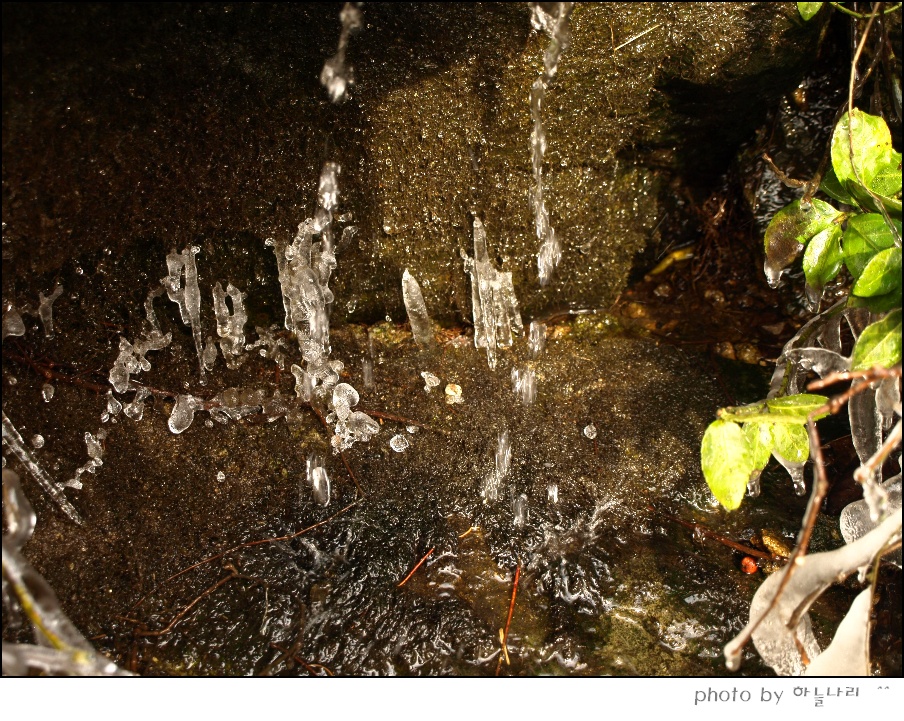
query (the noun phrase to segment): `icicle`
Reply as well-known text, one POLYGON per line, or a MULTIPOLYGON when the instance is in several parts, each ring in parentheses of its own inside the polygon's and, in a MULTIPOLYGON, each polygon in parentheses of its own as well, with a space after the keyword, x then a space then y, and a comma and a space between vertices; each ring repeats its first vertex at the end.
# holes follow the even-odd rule
POLYGON ((403 300, 409 320, 413 336, 418 346, 423 349, 433 347, 435 343, 432 324, 427 311, 420 286, 415 278, 405 268, 402 279, 403 300))
POLYGON ((45 336, 49 338, 53 336, 53 325, 52 308, 54 301, 62 295, 63 289, 61 285, 57 285, 51 295, 46 297, 43 292, 39 292, 39 305, 37 313, 44 328, 45 336))
POLYGON ((473 224, 474 244, 474 259, 470 258, 463 254, 465 271, 471 275, 475 347, 486 349, 489 367, 495 369, 497 360, 496 353, 497 348, 508 347, 512 345, 512 331, 519 333, 524 329, 519 312, 510 273, 497 271, 489 260, 486 242, 486 235, 482 222, 476 217, 473 224))
POLYGON ((178 304, 183 323, 191 327, 199 363, 201 385, 206 384, 206 375, 203 355, 204 351, 202 328, 200 313, 201 299, 195 255, 200 252, 200 248, 194 246, 185 249, 180 253, 176 253, 175 248, 166 258, 169 275, 161 280, 170 300, 178 304))
POLYGON ((524 368, 512 368, 512 380, 514 392, 524 406, 532 405, 536 398, 536 375, 532 368, 525 366, 524 368))
POLYGON ((342 25, 337 52, 326 61, 320 76, 320 82, 328 91, 331 101, 335 103, 345 99, 348 87, 353 84, 353 68, 346 63, 346 54, 349 37, 363 27, 358 3, 346 2, 340 14, 342 25))
POLYGON ((515 527, 522 527, 526 524, 528 516, 528 499, 525 494, 521 494, 514 502, 513 507, 513 522, 515 527))
POLYGON ((62 485, 51 479, 41 466, 36 462, 16 429, 4 412, 2 416, 2 443, 7 446, 32 475, 46 493, 55 501, 71 520, 81 525, 82 521, 77 511, 66 498, 62 485))
POLYGON ((536 320, 530 322, 528 337, 529 351, 531 359, 537 359, 544 351, 546 343, 546 333, 547 329, 545 324, 536 320))
POLYGON ((244 326, 247 321, 247 315, 243 304, 244 294, 229 282, 225 293, 218 281, 213 288, 214 309, 217 322, 217 333, 221 339, 220 346, 226 365, 231 369, 237 369, 244 361, 243 353, 245 341, 244 326), (233 310, 230 314, 226 301, 227 295, 230 299, 233 310))
POLYGON ((545 204, 542 175, 543 161, 547 145, 546 136, 542 118, 542 107, 548 85, 556 74, 560 55, 568 45, 570 37, 568 18, 575 3, 554 3, 555 14, 546 13, 543 3, 529 3, 532 14, 531 21, 534 28, 546 32, 551 41, 544 55, 544 72, 532 85, 530 96, 530 108, 533 125, 530 141, 534 184, 530 191, 530 201, 535 220, 535 228, 540 247, 538 254, 539 283, 544 286, 548 283, 561 258, 561 243, 549 221, 549 214, 545 204))

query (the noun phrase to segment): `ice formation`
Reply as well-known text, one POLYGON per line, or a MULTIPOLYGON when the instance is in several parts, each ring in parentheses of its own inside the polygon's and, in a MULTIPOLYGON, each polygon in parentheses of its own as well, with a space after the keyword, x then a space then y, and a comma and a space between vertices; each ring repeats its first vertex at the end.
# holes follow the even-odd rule
POLYGON ((584 427, 583 431, 583 435, 587 438, 591 440, 595 439, 597 436, 597 429, 593 422, 584 427))
POLYGON ((168 426, 171 432, 175 434, 180 434, 190 426, 193 421, 196 409, 200 407, 200 401, 192 396, 183 394, 178 396, 174 405, 168 422, 168 426))
POLYGON ((353 69, 346 61, 346 54, 349 37, 362 27, 361 13, 359 9, 360 3, 346 2, 340 14, 342 25, 337 52, 325 62, 320 78, 320 82, 328 91, 331 101, 335 103, 345 99, 348 87, 353 84, 353 69))
POLYGON ((227 366, 231 369, 237 369, 244 361, 243 353, 245 341, 244 326, 247 321, 247 315, 243 304, 244 294, 229 282, 225 291, 218 281, 213 287, 214 309, 217 322, 217 333, 221 339, 220 348, 227 366), (227 295, 230 299, 232 308, 232 314, 226 302, 227 295))
POLYGON ((522 527, 527 523, 528 515, 528 499, 525 494, 521 494, 514 502, 513 507, 513 523, 515 527, 522 527))
MULTIPOLYGON (((840 531, 846 543, 851 543, 865 535, 878 526, 880 519, 874 518, 871 506, 865 498, 847 505, 842 511, 839 518, 840 531)), ((886 495, 885 513, 892 513, 901 509, 902 503, 902 475, 899 473, 882 484, 886 495)), ((900 549, 887 558, 900 567, 902 555, 900 549)))
POLYGON ((485 479, 482 495, 487 502, 493 502, 498 500, 502 484, 509 472, 511 464, 511 441, 508 429, 499 432, 497 439, 497 445, 494 458, 495 464, 494 469, 488 473, 485 479))
POLYGON ((545 324, 536 320, 532 320, 529 326, 528 337, 528 344, 530 357, 535 360, 542 354, 545 349, 546 343, 546 333, 547 329, 545 324))
POLYGON ((530 2, 531 22, 536 30, 545 32, 550 37, 550 43, 544 55, 544 72, 534 82, 531 88, 530 99, 531 117, 533 124, 530 141, 534 185, 530 188, 530 202, 534 217, 537 237, 540 243, 538 258, 539 281, 542 286, 548 283, 561 258, 561 242, 550 224, 548 211, 545 204, 542 175, 542 167, 547 144, 542 115, 542 108, 548 86, 556 74, 560 56, 569 43, 570 35, 568 18, 575 4, 570 2, 544 3, 530 2), (555 12, 547 12, 548 8, 555 12))
POLYGON ((441 381, 437 376, 432 373, 428 371, 424 371, 420 374, 425 381, 424 391, 429 393, 433 388, 439 386, 441 381))
POLYGON ((170 300, 178 304, 182 322, 191 327, 193 337, 199 361, 200 376, 202 385, 206 383, 203 336, 200 313, 201 295, 198 283, 198 273, 194 255, 200 252, 200 247, 193 246, 177 254, 175 250, 166 256, 168 276, 161 280, 170 300))
POLYGON ((511 374, 514 393, 519 399, 523 406, 527 406, 532 405, 536 398, 536 375, 534 370, 527 366, 520 368, 513 368, 511 374))
MULTIPOLYGON (((17 474, 4 468, 2 475, 4 501, 3 508, 6 530, 3 535, 2 552, 4 607, 5 615, 8 596, 15 599, 32 626, 37 640, 37 645, 3 642, 2 666, 3 676, 28 676, 32 670, 55 675, 88 676, 129 675, 96 651, 62 611, 57 597, 45 580, 31 565, 21 553, 21 549, 32 536, 37 518, 21 488, 17 474)), ((6 428, 6 420, 4 415, 4 433, 6 428)))
POLYGON ((76 469, 74 477, 65 482, 63 485, 78 490, 82 488, 81 476, 86 472, 94 474, 99 467, 103 465, 103 458, 104 450, 102 442, 106 437, 106 433, 103 429, 99 429, 96 437, 89 432, 84 433, 84 438, 89 459, 84 465, 76 469))
POLYGON ((474 257, 470 258, 462 252, 465 271, 470 274, 472 287, 472 304, 475 346, 486 349, 489 367, 495 369, 497 361, 497 348, 511 347, 512 343, 512 332, 522 333, 523 327, 513 286, 511 273, 498 271, 492 264, 488 257, 485 228, 479 218, 475 218, 473 226, 474 244, 474 257))
POLYGON ((39 305, 37 313, 40 320, 44 328, 45 336, 49 338, 53 336, 53 327, 52 306, 55 301, 63 292, 62 286, 57 285, 50 296, 45 296, 43 292, 39 292, 39 305))
POLYGON ((123 393, 130 389, 130 375, 151 370, 151 363, 145 358, 146 352, 160 350, 170 345, 172 336, 170 332, 163 336, 158 333, 150 335, 132 345, 124 337, 120 337, 119 354, 109 374, 109 380, 115 391, 119 393, 123 393))
POLYGON ((409 440, 403 435, 397 433, 390 441, 390 446, 394 452, 404 452, 410 445, 409 440))
POLYGON ((41 394, 42 392, 42 399, 46 402, 50 402, 54 396, 55 392, 54 386, 46 382, 42 387, 41 394))
POLYGON ((429 348, 435 345, 432 325, 420 287, 416 279, 405 268, 402 279, 403 300, 409 320, 413 337, 420 348, 429 348))
POLYGON ((308 483, 311 487, 314 501, 321 505, 328 505, 330 498, 330 480, 328 475, 324 466, 324 460, 322 456, 316 453, 309 456, 307 460, 307 479, 308 483))
POLYGON ((2 338, 4 339, 8 336, 23 336, 26 330, 22 316, 15 306, 10 303, 5 303, 5 308, 2 320, 2 338))
POLYGON ((20 434, 4 412, 2 416, 2 441, 26 468, 39 484, 44 491, 55 501, 71 520, 81 525, 82 520, 76 510, 65 497, 63 486, 52 479, 36 461, 26 446, 20 434))
POLYGON ((460 385, 452 383, 446 385, 444 390, 445 402, 449 405, 463 404, 463 400, 462 389, 460 385))
POLYGON ((803 649, 811 660, 820 656, 820 648, 813 633, 807 610, 825 589, 872 562, 875 557, 890 541, 899 540, 901 535, 902 516, 900 508, 868 534, 848 545, 833 551, 813 554, 799 558, 792 576, 776 605, 769 611, 769 607, 778 588, 791 566, 786 566, 783 571, 769 576, 756 592, 751 603, 750 621, 741 634, 725 647, 726 666, 733 671, 738 669, 743 646, 741 642, 752 629, 753 641, 760 656, 779 675, 801 675, 805 669, 799 649, 803 649), (800 619, 792 630, 787 626, 793 617, 800 619))

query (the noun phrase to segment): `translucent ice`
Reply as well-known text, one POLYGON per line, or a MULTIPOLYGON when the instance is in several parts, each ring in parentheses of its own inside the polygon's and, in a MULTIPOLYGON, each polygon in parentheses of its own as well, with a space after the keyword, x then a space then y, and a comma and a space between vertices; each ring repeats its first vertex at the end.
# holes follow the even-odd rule
POLYGON ((247 314, 243 305, 244 294, 229 282, 225 291, 218 281, 213 287, 214 310, 217 322, 217 333, 221 339, 220 348, 228 367, 234 369, 241 365, 245 342, 244 327, 247 320, 247 314), (231 314, 225 300, 228 295, 232 308, 231 314))
POLYGON ((410 445, 409 440, 403 435, 397 433, 390 441, 390 446, 394 451, 398 452, 402 452, 406 450, 410 445))
MULTIPOLYGON (((879 519, 872 518, 870 504, 865 499, 854 502, 845 507, 840 514, 839 523, 841 533, 846 543, 851 543, 865 535, 879 525, 879 519)), ((901 509, 902 501, 902 477, 899 472, 897 475, 887 480, 882 486, 886 496, 886 513, 892 513, 901 509)), ((901 549, 886 557, 900 567, 901 563, 901 549)))
POLYGON ((522 333, 523 327, 513 286, 511 273, 498 271, 492 264, 488 255, 485 230, 479 218, 475 218, 473 226, 474 242, 474 258, 463 255, 465 271, 471 275, 472 295, 475 347, 486 349, 490 369, 495 369, 497 360, 496 349, 512 346, 512 332, 522 333))
POLYGON ((549 502, 554 504, 558 503, 559 489, 558 484, 554 482, 550 482, 547 487, 547 497, 549 502))
POLYGON ((512 368, 512 375, 513 391, 523 405, 527 406, 532 405, 536 398, 536 378, 534 370, 528 366, 521 368, 512 368))
POLYGON ((166 289, 169 299, 178 304, 182 322, 191 327, 193 337, 199 362, 201 384, 206 382, 205 366, 203 357, 204 347, 200 311, 201 299, 195 255, 200 252, 200 248, 193 246, 177 254, 175 250, 166 256, 169 275, 160 281, 166 289))
POLYGON ((495 456, 495 464, 496 474, 500 481, 507 476, 510 469, 512 449, 510 435, 508 430, 503 430, 498 434, 497 441, 497 446, 495 456))
POLYGON ((420 348, 428 348, 435 345, 432 326, 423 297, 421 289, 416 279, 405 268, 402 278, 403 299, 414 339, 420 348))
POLYGON ((546 333, 547 329, 545 324, 536 320, 530 322, 528 336, 529 352, 532 359, 538 358, 544 351, 546 343, 546 333))
POLYGON ((591 440, 596 438, 597 434, 597 427, 592 423, 584 427, 583 432, 584 436, 591 440))
POLYGON ((326 61, 320 76, 320 82, 327 90, 331 101, 335 103, 345 99, 347 89, 353 82, 353 69, 346 61, 346 54, 349 37, 363 26, 358 3, 346 2, 340 14, 340 18, 342 25, 337 52, 326 61))
POLYGON ((540 245, 538 256, 538 268, 540 284, 546 286, 561 258, 561 243, 549 221, 549 214, 545 205, 542 174, 543 162, 547 144, 542 114, 542 108, 548 86, 557 71, 558 63, 562 52, 568 45, 570 36, 568 18, 575 3, 529 3, 532 14, 531 20, 535 29, 544 31, 550 38, 550 43, 544 56, 544 72, 532 85, 530 95, 530 108, 533 125, 530 139, 533 182, 529 195, 530 202, 535 221, 535 229, 540 245))
POLYGON ((123 406, 123 413, 129 418, 134 421, 139 421, 142 419, 144 410, 144 401, 152 395, 145 387, 139 386, 132 401, 123 406))
POLYGON ((427 371, 423 371, 420 375, 421 375, 425 382, 424 391, 429 392, 435 387, 439 386, 441 381, 437 376, 432 373, 427 371))
POLYGON ((2 338, 4 339, 8 336, 23 336, 26 330, 22 316, 17 309, 13 305, 9 304, 2 317, 2 338))
POLYGON ((50 402, 54 396, 55 392, 55 387, 48 383, 45 383, 42 387, 41 394, 42 392, 42 399, 46 402, 50 402))
POLYGON ((359 395, 355 389, 350 385, 346 383, 339 383, 333 390, 333 409, 340 420, 346 420, 350 414, 352 409, 359 401, 359 395))
POLYGON ((83 523, 78 513, 65 497, 63 486, 52 479, 37 462, 31 454, 17 430, 4 412, 2 416, 2 441, 26 468, 39 484, 44 491, 56 502, 69 518, 78 524, 83 523))
POLYGON ((172 412, 168 421, 168 426, 171 432, 175 434, 179 434, 186 430, 191 424, 194 418, 195 411, 199 406, 197 399, 190 395, 179 395, 176 400, 172 412))
POLYGON ((461 404, 464 402, 462 393, 462 389, 458 384, 450 383, 446 385, 444 390, 445 402, 449 405, 461 404))
POLYGON ((84 473, 96 473, 97 469, 103 465, 103 455, 104 451, 102 442, 106 437, 105 433, 102 429, 97 432, 97 437, 88 432, 84 433, 84 438, 86 445, 87 453, 89 457, 87 463, 76 469, 74 477, 63 484, 77 490, 83 487, 81 478, 84 473))
POLYGON ((322 456, 316 453, 309 455, 307 462, 307 480, 312 489, 312 494, 315 502, 321 505, 328 505, 330 498, 330 480, 324 466, 324 460, 322 456))
POLYGON ((39 305, 37 313, 44 328, 45 336, 50 338, 53 334, 53 326, 52 307, 55 300, 60 297, 63 291, 62 286, 57 285, 50 296, 45 296, 43 292, 39 292, 39 305))
POLYGON ((528 497, 524 494, 522 494, 514 501, 513 512, 514 519, 513 520, 515 527, 521 527, 526 524, 528 516, 528 497))
POLYGON ((43 436, 39 434, 34 434, 31 439, 31 444, 33 448, 38 449, 42 448, 45 444, 45 440, 43 436))

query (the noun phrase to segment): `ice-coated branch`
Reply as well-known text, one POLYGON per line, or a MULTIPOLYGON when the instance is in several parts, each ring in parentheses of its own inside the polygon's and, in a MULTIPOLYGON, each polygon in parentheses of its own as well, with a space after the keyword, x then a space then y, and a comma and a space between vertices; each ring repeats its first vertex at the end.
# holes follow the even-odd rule
MULTIPOLYGON (((62 486, 48 475, 32 456, 19 433, 4 412, 2 416, 2 441, 20 461, 48 495, 54 500, 68 517, 76 523, 82 525, 82 519, 76 510, 67 499, 62 486)), ((6 477, 4 473, 4 481, 6 477)))
MULTIPOLYGON (((4 511, 10 531, 3 536, 2 549, 2 576, 33 627, 41 646, 3 643, 2 666, 4 675, 23 676, 33 669, 56 675, 91 676, 130 675, 97 652, 62 611, 56 595, 44 579, 20 553, 21 546, 28 538, 34 525, 34 514, 20 486, 17 474, 4 469, 2 475, 5 504, 4 511)), ((6 419, 4 415, 4 431, 6 426, 6 419)))
POLYGON ((229 282, 225 293, 221 285, 218 281, 213 288, 214 309, 217 322, 217 332, 221 339, 220 344, 221 351, 228 367, 234 369, 242 365, 245 339, 244 332, 244 326, 247 321, 247 314, 243 304, 244 294, 229 282), (226 301, 227 294, 231 301, 233 312, 230 314, 226 301))
POLYGON ((758 589, 751 603, 750 622, 724 649, 727 665, 730 670, 737 670, 744 641, 751 636, 761 658, 779 675, 801 675, 805 669, 798 647, 802 647, 811 659, 818 657, 820 649, 813 632, 807 611, 814 601, 831 585, 842 580, 855 571, 870 564, 879 553, 894 539, 901 536, 902 513, 900 508, 871 532, 850 544, 835 550, 797 558, 794 562, 778 573, 772 574, 758 589), (777 602, 773 602, 785 576, 794 572, 777 602), (792 630, 788 626, 794 617, 800 619, 792 630))

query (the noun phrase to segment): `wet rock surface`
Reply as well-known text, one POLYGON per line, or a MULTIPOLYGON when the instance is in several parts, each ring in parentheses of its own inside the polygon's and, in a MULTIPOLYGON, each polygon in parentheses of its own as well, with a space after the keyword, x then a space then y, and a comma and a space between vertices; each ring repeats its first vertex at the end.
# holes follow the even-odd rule
MULTIPOLYGON (((63 286, 53 306, 55 336, 26 314, 24 335, 3 340, 3 409, 25 438, 44 437, 35 455, 57 481, 67 480, 88 458, 83 434, 104 428, 102 466, 67 493, 86 523, 71 524, 12 459, 38 515, 38 528, 23 551, 59 595, 63 609, 94 644, 125 668, 145 674, 489 675, 496 673, 516 572, 519 580, 502 674, 724 674, 720 648, 743 624, 758 578, 739 573, 738 554, 677 527, 668 514, 706 524, 740 540, 766 525, 793 535, 803 508, 780 473, 767 477, 761 499, 730 516, 714 508, 699 469, 699 441, 717 406, 763 396, 759 365, 751 365, 744 383, 678 340, 673 315, 635 311, 629 294, 609 313, 570 317, 561 308, 607 306, 621 289, 635 254, 654 235, 663 191, 705 181, 723 161, 701 140, 724 128, 726 148, 749 131, 722 124, 729 99, 751 103, 731 118, 755 124, 757 109, 785 90, 774 74, 780 65, 791 88, 814 35, 793 23, 793 6, 733 5, 739 24, 726 27, 728 9, 696 6, 579 7, 572 16, 573 40, 548 95, 548 200, 567 247, 557 280, 540 292, 526 191, 530 181, 528 89, 539 71, 546 39, 531 33, 526 8, 501 4, 364 8, 367 27, 348 44, 357 79, 348 102, 334 107, 317 81, 324 59, 335 53, 340 6, 3 7, 3 297, 20 308, 63 286), (166 255, 195 244, 205 338, 215 327, 211 289, 233 283, 245 296, 247 343, 284 318, 276 262, 266 238, 286 238, 315 210, 317 174, 328 159, 341 163, 339 214, 350 211, 360 232, 337 251, 330 356, 346 364, 340 378, 360 391, 358 409, 382 420, 378 436, 334 456, 326 422, 296 397, 289 365, 302 362, 294 340, 278 332, 287 361, 282 369, 253 349, 241 366, 214 365, 202 386, 194 340, 176 305, 162 297, 153 303, 169 347, 146 354, 153 368, 132 378, 155 389, 139 422, 120 414, 105 422, 107 379, 123 336, 134 342, 146 329, 144 303, 166 272, 166 255), (486 222, 492 264, 513 276, 525 323, 541 315, 550 327, 545 351, 535 359, 521 336, 491 372, 469 329, 470 291, 459 250, 470 249, 472 212, 486 222), (230 387, 264 406, 223 425, 202 409, 178 436, 167 428, 177 396, 193 395, 202 405, 230 387), (439 321, 436 349, 419 350, 402 319, 401 276, 406 266, 418 277, 430 315, 439 321), (495 502, 482 496, 501 430, 510 433, 512 457, 495 502), (310 455, 322 455, 331 491, 326 507, 305 480, 310 455), (513 367, 534 369, 537 399, 525 406, 508 381, 513 367), (661 27, 617 51, 616 46, 659 22, 661 27), (425 392, 423 372, 435 374, 440 384, 425 392), (432 548, 429 557, 402 587, 398 585, 432 548)), ((812 614, 825 644, 855 591, 839 587, 812 614)), ((690 297, 694 282, 668 275, 634 289, 645 300, 667 280, 679 298, 690 297)), ((21 619, 3 607, 4 640, 32 640, 21 619)), ((817 530, 816 547, 841 544, 828 521, 817 530)), ((715 296, 683 315, 695 330, 700 307, 720 306, 715 296)), ((735 320, 734 332, 713 338, 737 344, 746 337, 735 320)), ((770 673, 751 653, 742 672, 770 673)))

